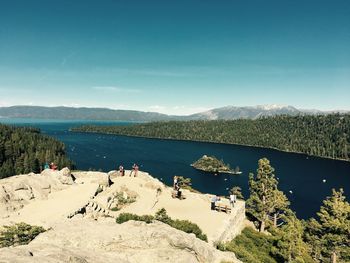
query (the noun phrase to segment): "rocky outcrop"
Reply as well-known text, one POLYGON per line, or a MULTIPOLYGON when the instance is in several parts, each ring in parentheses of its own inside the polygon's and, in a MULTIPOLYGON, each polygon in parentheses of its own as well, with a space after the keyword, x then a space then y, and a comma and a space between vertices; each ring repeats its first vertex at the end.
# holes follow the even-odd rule
POLYGON ((114 177, 120 176, 120 175, 119 171, 113 170, 109 172, 108 171, 108 176, 111 178, 116 178, 114 177))
POLYGON ((72 185, 74 182, 74 180, 69 169, 67 167, 63 168, 60 172, 59 170, 58 177, 59 181, 63 184, 72 185))
POLYGON ((98 180, 99 185, 101 185, 103 187, 109 187, 112 183, 112 182, 109 175, 106 173, 102 173, 100 178, 98 179, 99 181, 98 180))
POLYGON ((148 225, 143 222, 130 221, 120 225, 116 224, 113 219, 101 222, 79 219, 72 220, 67 223, 54 226, 53 229, 46 232, 40 235, 28 245, 11 248, 6 248, 0 249, 0 262, 4 263, 15 262, 33 262, 38 263, 45 262, 92 262, 96 263, 135 262, 180 262, 178 263, 204 262, 208 263, 213 262, 239 262, 233 253, 219 251, 205 242, 185 233, 160 222, 156 222, 148 225))
MULTIPOLYGON (((45 170, 39 175, 32 174, 17 176, 0 180, 0 225, 7 225, 17 222, 24 222, 34 225, 39 225, 51 230, 40 235, 28 245, 11 248, 0 249, 0 263, 12 262, 135 262, 239 262, 232 253, 221 252, 214 248, 213 244, 218 241, 223 241, 231 239, 241 231, 244 219, 244 201, 238 201, 232 211, 228 214, 210 210, 210 196, 183 190, 186 199, 180 200, 172 198, 172 189, 148 174, 140 171, 137 177, 121 176, 114 175, 112 186, 109 182, 111 173, 75 171, 73 176, 68 168, 60 171, 45 170), (165 208, 170 217, 175 219, 188 220, 198 225, 208 237, 208 243, 196 238, 194 234, 187 234, 157 221, 148 225, 142 222, 131 221, 120 225, 116 224, 114 217, 122 213, 131 213, 139 215, 154 215, 160 208, 165 208), (5 215, 1 210, 5 210, 5 215)), ((222 202, 228 201, 223 198, 222 202)))
POLYGON ((8 212, 12 212, 20 209, 31 201, 35 199, 39 200, 43 199, 47 199, 48 195, 52 192, 61 190, 74 183, 69 168, 65 168, 60 171, 54 171, 47 169, 40 174, 31 173, 26 175, 20 175, 2 179, 0 182, 0 213, 2 216, 6 216, 8 212))

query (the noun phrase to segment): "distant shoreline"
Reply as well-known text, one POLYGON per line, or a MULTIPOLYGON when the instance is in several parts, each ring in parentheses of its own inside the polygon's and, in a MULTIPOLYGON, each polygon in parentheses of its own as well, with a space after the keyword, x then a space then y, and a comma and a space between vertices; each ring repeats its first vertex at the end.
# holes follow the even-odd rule
POLYGON ((233 145, 240 146, 257 148, 262 149, 269 149, 274 150, 279 152, 290 153, 301 155, 305 155, 307 157, 311 157, 339 161, 343 161, 349 163, 350 163, 350 160, 338 158, 326 157, 314 155, 310 155, 305 153, 292 151, 282 150, 274 147, 270 147, 254 145, 245 144, 231 143, 225 143, 217 142, 202 140, 193 140, 181 139, 167 138, 157 137, 147 136, 131 135, 127 135, 104 132, 86 131, 74 131, 70 129, 71 130, 68 131, 78 133, 76 132, 85 133, 104 134, 118 136, 122 136, 140 138, 153 139, 164 140, 177 141, 198 142, 209 143, 225 145, 233 145))

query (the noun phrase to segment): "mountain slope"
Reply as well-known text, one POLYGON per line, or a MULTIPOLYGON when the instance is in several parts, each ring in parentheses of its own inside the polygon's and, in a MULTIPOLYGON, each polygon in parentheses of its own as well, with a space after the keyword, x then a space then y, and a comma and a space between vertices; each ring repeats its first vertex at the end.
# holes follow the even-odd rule
MULTIPOLYGON (((223 120, 246 119, 256 119, 263 116, 288 115, 294 116, 301 114, 305 115, 328 114, 332 112, 325 112, 317 110, 305 110, 297 109, 292 106, 284 106, 274 104, 270 105, 263 105, 242 107, 228 106, 214 109, 207 111, 185 116, 168 115, 155 112, 147 112, 131 110, 117 110, 105 108, 88 108, 84 107, 80 108, 68 107, 53 107, 31 106, 22 106, 0 107, 0 117, 9 118, 22 118, 45 119, 79 120, 102 120, 137 121, 146 121, 144 122, 157 121, 184 120, 223 120)), ((342 111, 334 111, 331 113, 340 112, 342 111)))
POLYGON ((284 114, 286 115, 290 115, 294 116, 303 113, 295 108, 291 106, 267 105, 259 105, 261 106, 249 107, 242 107, 228 106, 220 108, 213 109, 208 111, 195 114, 188 116, 189 119, 194 120, 217 120, 221 119, 226 120, 231 120, 243 118, 244 119, 256 119, 263 116, 272 116, 284 114))
POLYGON ((10 107, 4 107, 0 108, 0 116, 10 118, 27 118, 50 119, 85 120, 115 120, 138 121, 153 121, 170 120, 174 118, 167 115, 154 112, 145 112, 129 110, 116 110, 105 108, 84 108, 62 107, 52 107, 30 106, 14 106, 10 107))

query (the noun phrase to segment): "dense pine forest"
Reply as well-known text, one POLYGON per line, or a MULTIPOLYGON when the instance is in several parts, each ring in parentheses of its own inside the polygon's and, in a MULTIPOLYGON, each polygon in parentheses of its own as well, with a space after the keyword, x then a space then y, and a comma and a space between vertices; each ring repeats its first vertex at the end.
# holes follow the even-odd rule
POLYGON ((59 168, 66 167, 72 167, 72 162, 66 157, 64 144, 50 137, 41 134, 39 129, 28 127, 13 127, 0 124, 0 178, 4 178, 12 175, 32 172, 39 173, 45 162, 54 162, 59 168))
POLYGON ((350 114, 332 114, 330 115, 321 115, 287 116, 283 115, 272 117, 266 117, 255 120, 243 119, 228 121, 223 120, 207 121, 182 121, 156 122, 126 126, 85 126, 74 129, 76 131, 106 133, 121 135, 136 136, 158 138, 203 141, 247 145, 278 149, 283 151, 303 153, 310 155, 337 159, 350 160, 350 114))

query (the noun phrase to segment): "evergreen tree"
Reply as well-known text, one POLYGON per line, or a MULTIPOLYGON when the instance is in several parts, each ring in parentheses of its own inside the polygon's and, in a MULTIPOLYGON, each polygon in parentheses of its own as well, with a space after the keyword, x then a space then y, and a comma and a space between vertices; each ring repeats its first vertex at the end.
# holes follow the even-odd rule
POLYGON ((280 229, 276 230, 279 237, 276 246, 273 250, 273 253, 283 258, 285 262, 297 262, 299 263, 314 262, 309 254, 310 249, 303 239, 304 228, 301 221, 296 217, 295 213, 289 210, 283 216, 284 223, 280 229))
POLYGON ((96 126, 90 125, 76 128, 72 130, 79 131, 94 132, 133 136, 200 141, 236 144, 250 145, 277 149, 290 152, 299 152, 311 155, 350 160, 350 114, 332 114, 328 115, 287 116, 283 115, 271 117, 266 117, 253 120, 246 119, 228 120, 196 121, 183 121, 157 122, 124 126, 96 126))
POLYGON ((247 211, 250 214, 259 221, 260 227, 260 231, 263 232, 267 224, 271 222, 271 218, 277 219, 277 214, 282 214, 284 210, 288 207, 289 203, 287 199, 283 193, 277 189, 278 181, 275 177, 274 172, 274 168, 270 164, 269 160, 265 158, 258 160, 257 176, 255 178, 253 174, 250 174, 249 179, 249 184, 250 196, 246 203, 247 211))
POLYGON ((306 239, 313 248, 313 255, 322 262, 329 262, 330 259, 332 263, 341 262, 350 262, 350 205, 346 200, 343 189, 338 190, 332 189, 332 196, 328 197, 324 200, 319 212, 317 213, 319 221, 312 219, 308 222, 305 235, 306 239))
POLYGON ((66 157, 64 149, 64 144, 50 137, 42 135, 38 129, 26 127, 13 127, 0 124, 0 178, 4 178, 12 175, 33 172, 37 173, 41 171, 41 166, 46 162, 53 162, 58 161, 56 163, 60 169, 66 166, 72 168, 73 166, 72 162, 66 157), (49 159, 45 159, 48 155, 49 159))
POLYGON ((237 199, 245 200, 244 199, 244 197, 242 193, 242 189, 240 187, 236 186, 235 186, 228 192, 231 194, 236 195, 237 199))
POLYGON ((290 203, 288 199, 282 191, 277 190, 277 186, 276 184, 276 189, 272 192, 271 197, 272 203, 270 212, 270 216, 272 216, 273 220, 273 226, 277 228, 277 224, 278 220, 283 218, 284 216, 285 211, 288 210, 290 203))

